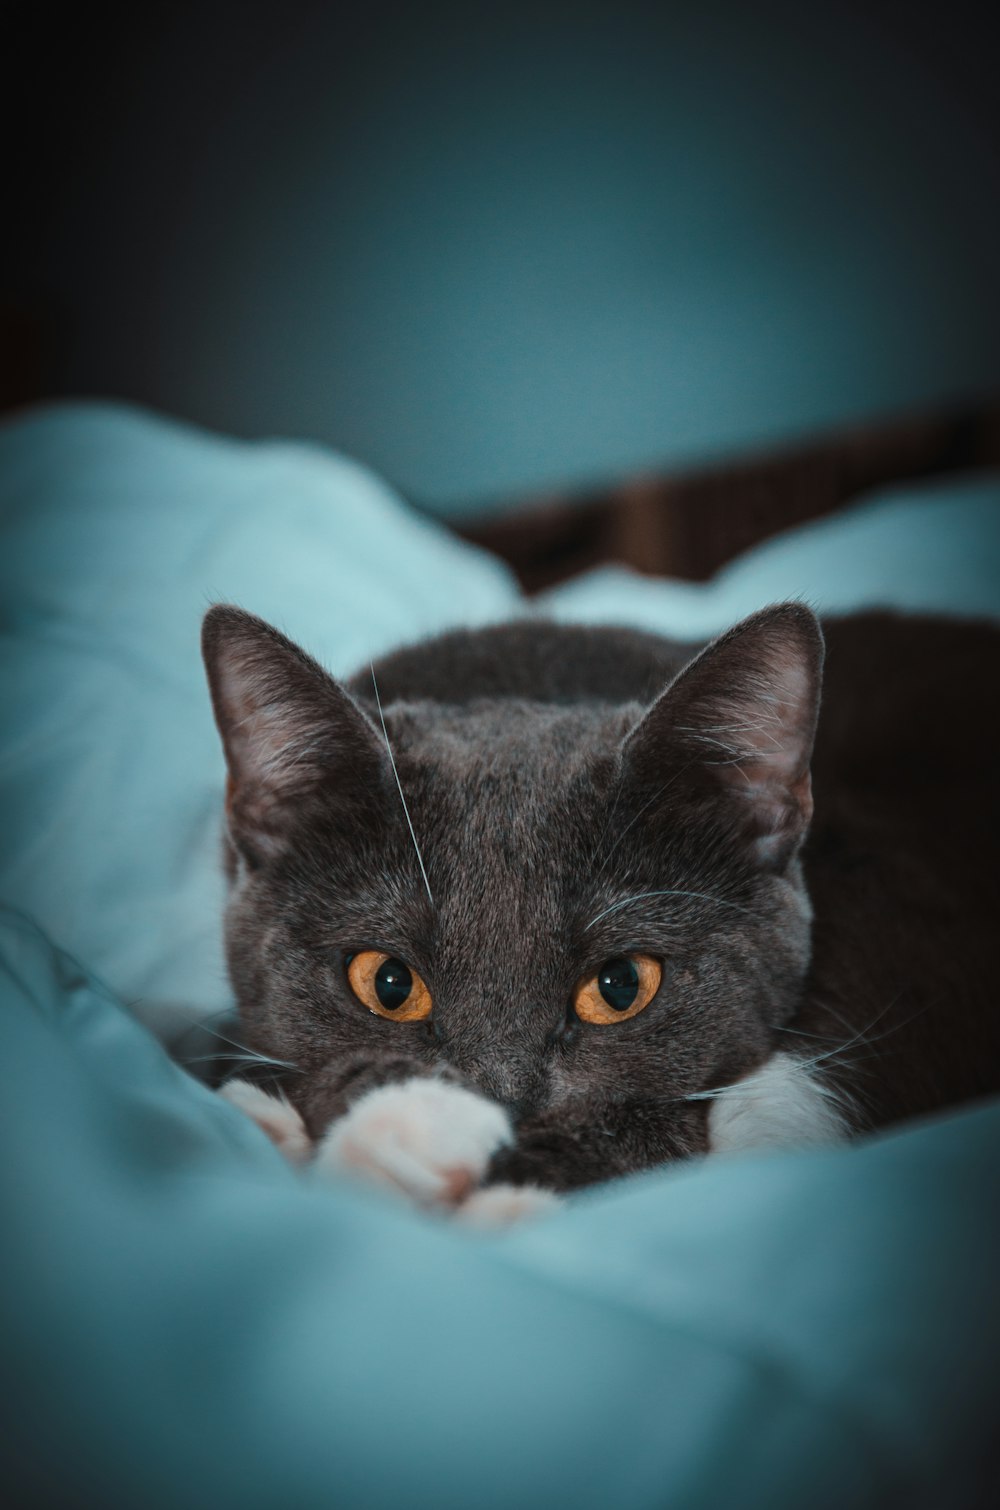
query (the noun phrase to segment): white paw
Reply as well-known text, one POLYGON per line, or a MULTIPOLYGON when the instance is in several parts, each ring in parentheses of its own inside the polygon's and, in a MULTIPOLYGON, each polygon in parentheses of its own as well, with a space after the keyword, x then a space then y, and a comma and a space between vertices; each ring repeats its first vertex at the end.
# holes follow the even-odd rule
POLYGON ((479 1184, 495 1151, 514 1141, 510 1121, 500 1106, 469 1090, 441 1080, 419 1077, 371 1090, 331 1126, 318 1147, 314 1164, 318 1170, 350 1173, 390 1185, 425 1207, 452 1207, 461 1203, 479 1184))
POLYGON ((271 1095, 249 1081, 233 1078, 220 1088, 218 1094, 256 1123, 291 1163, 301 1163, 309 1156, 312 1146, 300 1115, 283 1096, 271 1095))
POLYGON ((489 1229, 503 1227, 550 1212, 562 1204, 561 1198, 554 1192, 532 1185, 518 1186, 499 1184, 474 1191, 460 1207, 457 1213, 458 1219, 474 1227, 489 1229))

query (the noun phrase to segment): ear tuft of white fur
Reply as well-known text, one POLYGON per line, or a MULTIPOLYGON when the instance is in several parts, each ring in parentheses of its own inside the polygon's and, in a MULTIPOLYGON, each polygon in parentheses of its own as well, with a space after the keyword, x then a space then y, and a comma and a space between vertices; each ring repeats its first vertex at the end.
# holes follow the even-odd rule
POLYGON ((302 1163, 309 1157, 312 1145, 300 1114, 284 1097, 270 1094, 251 1082, 239 1078, 228 1081, 217 1093, 257 1124, 291 1163, 302 1163))
POLYGON ((814 1076, 808 1063, 789 1053, 778 1052, 747 1076, 713 1095, 708 1115, 709 1149, 712 1154, 824 1145, 844 1141, 850 1130, 833 1091, 814 1076))
POLYGON ((510 1119, 501 1107, 477 1093, 442 1079, 415 1077, 406 1081, 381 1086, 365 1094, 345 1115, 332 1124, 318 1148, 314 1167, 321 1172, 343 1172, 392 1186, 422 1206, 450 1208, 460 1205, 481 1182, 493 1153, 514 1140, 510 1119))

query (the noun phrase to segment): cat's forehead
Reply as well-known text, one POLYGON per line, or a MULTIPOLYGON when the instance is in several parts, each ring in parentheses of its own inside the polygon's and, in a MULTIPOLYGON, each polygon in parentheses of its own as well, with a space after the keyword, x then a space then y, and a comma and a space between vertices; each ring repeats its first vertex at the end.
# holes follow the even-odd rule
POLYGON ((606 765, 616 757, 622 739, 642 712, 639 706, 594 705, 570 707, 512 699, 488 699, 456 707, 432 703, 397 706, 386 711, 386 723, 394 755, 416 771, 439 773, 443 777, 475 782, 478 777, 507 778, 520 785, 529 776, 543 777, 550 783, 576 778, 606 765))
POLYGON ((454 709, 431 705, 395 709, 386 726, 414 826, 432 881, 441 947, 472 941, 481 952, 485 939, 497 940, 503 954, 514 936, 525 946, 530 939, 546 939, 550 948, 565 925, 567 899, 577 893, 605 829, 619 769, 621 736, 634 723, 631 714, 618 707, 569 708, 509 700, 496 700, 454 709))

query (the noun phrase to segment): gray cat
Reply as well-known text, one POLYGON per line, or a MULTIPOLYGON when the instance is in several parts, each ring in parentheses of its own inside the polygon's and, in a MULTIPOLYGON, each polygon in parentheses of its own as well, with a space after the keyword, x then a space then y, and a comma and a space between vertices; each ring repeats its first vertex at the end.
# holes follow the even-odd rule
POLYGON ((562 627, 539 621, 448 635, 390 656, 342 686, 276 630, 239 609, 218 605, 207 614, 202 645, 227 762, 227 956, 245 1040, 279 1074, 268 1090, 241 1079, 225 1089, 292 1156, 380 1179, 418 1201, 485 1222, 510 1220, 578 1187, 694 1154, 828 1141, 997 1088, 1000 1045, 995 980, 997 804, 988 729, 995 726, 996 634, 989 626, 868 614, 826 625, 830 670, 816 750, 825 636, 807 607, 790 602, 758 613, 704 648, 626 630, 562 627))

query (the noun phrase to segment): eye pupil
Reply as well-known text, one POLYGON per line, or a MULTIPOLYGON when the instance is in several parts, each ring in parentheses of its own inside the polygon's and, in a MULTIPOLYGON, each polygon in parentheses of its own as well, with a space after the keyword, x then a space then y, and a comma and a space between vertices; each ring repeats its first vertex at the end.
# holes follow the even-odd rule
POLYGON ((413 980, 411 972, 403 962, 393 957, 384 961, 375 974, 373 984, 378 1000, 384 1008, 391 1011, 398 1010, 408 1001, 413 989, 413 980))
POLYGON ((618 957, 607 962, 598 973, 597 982, 600 993, 604 1000, 613 1010, 624 1012, 631 1007, 637 996, 639 988, 639 974, 633 961, 626 957, 618 957))

